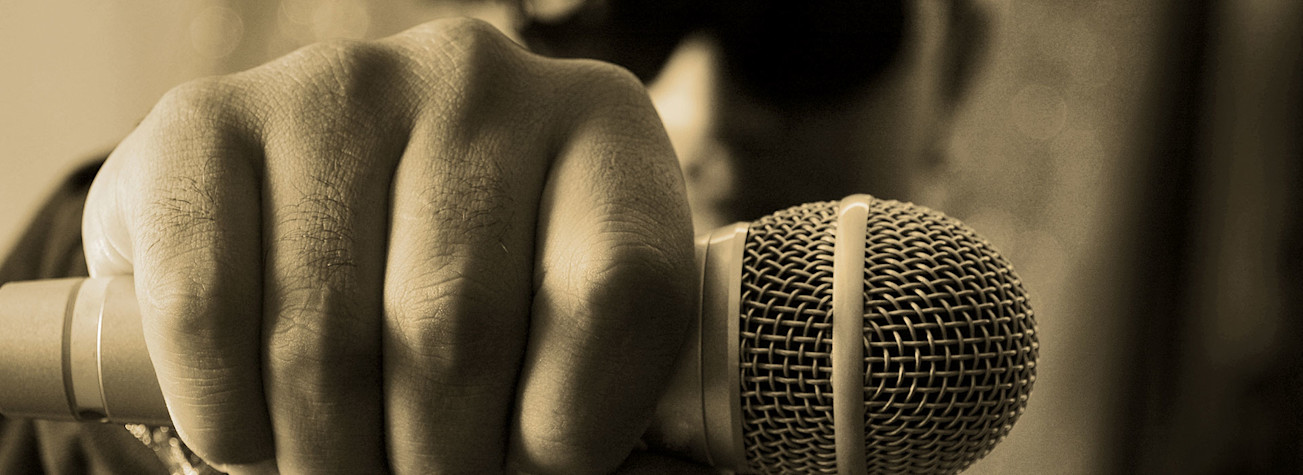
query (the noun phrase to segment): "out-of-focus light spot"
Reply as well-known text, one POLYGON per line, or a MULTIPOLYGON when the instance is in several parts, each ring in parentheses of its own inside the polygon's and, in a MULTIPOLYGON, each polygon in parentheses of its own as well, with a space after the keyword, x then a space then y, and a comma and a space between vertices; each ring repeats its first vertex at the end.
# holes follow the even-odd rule
POLYGON ((1106 159, 1104 147, 1097 134, 1090 130, 1066 130, 1050 142, 1050 149, 1057 162, 1058 174, 1063 176, 1066 181, 1077 182, 1092 186, 1097 185, 1102 178, 1106 159))
POLYGON ((313 34, 317 40, 337 38, 345 38, 356 39, 364 37, 370 26, 370 16, 368 10, 362 2, 349 0, 330 1, 318 2, 311 16, 311 26, 313 34))
POLYGON ((317 4, 330 2, 318 2, 310 0, 283 0, 280 5, 279 10, 283 23, 288 23, 294 25, 307 25, 311 24, 314 10, 317 4))
POLYGON ((1102 40, 1098 31, 1098 26, 1091 22, 1079 21, 1054 34, 1056 41, 1043 43, 1044 53, 1066 67, 1074 83, 1082 86, 1097 87, 1105 85, 1116 72, 1116 53, 1111 43, 1102 40))
POLYGON ((1017 128, 1021 133, 1030 138, 1043 140, 1052 138, 1062 130, 1066 121, 1068 109, 1067 104, 1057 90, 1043 85, 1033 84, 1022 88, 1012 99, 1011 108, 1012 117, 1017 128))
POLYGON ((339 38, 356 39, 364 38, 371 29, 372 25, 371 13, 364 1, 356 0, 283 0, 279 7, 277 20, 279 41, 286 47, 296 47, 319 41, 339 38))
POLYGON ((211 58, 222 58, 230 54, 239 44, 244 34, 243 23, 238 14, 230 8, 219 6, 209 6, 193 18, 190 24, 189 33, 192 47, 201 56, 211 58))
POLYGON ((1082 86, 1093 87, 1101 87, 1106 85, 1118 75, 1120 59, 1118 50, 1113 42, 1100 42, 1097 46, 1090 67, 1078 67, 1073 70, 1074 80, 1082 86))
POLYGON ((1094 33, 1089 27, 1078 24, 1069 27, 1057 33, 1058 41, 1051 43, 1042 43, 1043 53, 1050 57, 1056 58, 1072 67, 1079 69, 1090 67, 1094 63, 1098 42, 1094 33))

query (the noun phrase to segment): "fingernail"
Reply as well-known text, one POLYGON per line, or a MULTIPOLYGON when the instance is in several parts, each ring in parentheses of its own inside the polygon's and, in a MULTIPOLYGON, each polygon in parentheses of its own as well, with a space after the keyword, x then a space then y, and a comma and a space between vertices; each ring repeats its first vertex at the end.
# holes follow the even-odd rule
POLYGON ((255 463, 247 464, 211 464, 213 468, 231 475, 278 475, 278 469, 275 459, 255 463))

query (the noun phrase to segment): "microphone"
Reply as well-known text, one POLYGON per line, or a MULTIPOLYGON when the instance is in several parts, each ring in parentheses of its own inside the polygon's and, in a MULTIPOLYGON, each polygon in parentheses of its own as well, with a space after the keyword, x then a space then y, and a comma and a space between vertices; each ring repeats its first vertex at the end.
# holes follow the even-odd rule
MULTIPOLYGON (((738 223, 697 236, 696 257, 700 280, 697 315, 674 374, 644 439, 648 444, 723 469, 745 472, 881 473, 886 472, 955 473, 969 466, 1004 438, 1025 409, 1034 381, 1039 347, 1034 316, 1024 287, 1008 262, 967 226, 938 212, 912 204, 852 194, 838 202, 811 203, 783 210, 750 223, 738 223)), ((130 275, 96 279, 64 279, 13 283, 0 287, 0 412, 11 417, 171 425, 147 352, 130 275)))

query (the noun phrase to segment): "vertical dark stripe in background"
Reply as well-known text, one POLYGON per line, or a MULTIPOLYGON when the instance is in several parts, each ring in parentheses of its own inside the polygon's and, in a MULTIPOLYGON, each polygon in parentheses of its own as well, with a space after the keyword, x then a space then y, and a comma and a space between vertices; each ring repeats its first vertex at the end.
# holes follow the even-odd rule
POLYGON ((1303 72, 1303 9, 1292 1, 1205 2, 1172 2, 1149 91, 1150 143, 1136 143, 1142 161, 1136 181, 1137 214, 1131 224, 1133 274, 1122 284, 1129 294, 1135 363, 1128 378, 1127 408, 1119 415, 1115 467, 1118 473, 1303 473, 1303 265, 1303 236, 1300 150, 1303 72))
POLYGON ((1149 453, 1157 449, 1160 424, 1171 417, 1169 401, 1174 398, 1175 378, 1183 349, 1177 335, 1183 334, 1187 322, 1183 307, 1189 271, 1188 254, 1197 134, 1200 124, 1208 22, 1208 0, 1167 1, 1166 24, 1154 25, 1163 31, 1154 56, 1153 73, 1144 89, 1150 92, 1141 123, 1151 129, 1136 135, 1150 141, 1135 144, 1133 156, 1141 159, 1133 182, 1132 219, 1118 231, 1131 236, 1127 260, 1134 265, 1119 286, 1129 302, 1121 333, 1133 339, 1117 347, 1132 353, 1119 368, 1131 371, 1115 380, 1125 386, 1113 441, 1117 473, 1134 473, 1149 453))

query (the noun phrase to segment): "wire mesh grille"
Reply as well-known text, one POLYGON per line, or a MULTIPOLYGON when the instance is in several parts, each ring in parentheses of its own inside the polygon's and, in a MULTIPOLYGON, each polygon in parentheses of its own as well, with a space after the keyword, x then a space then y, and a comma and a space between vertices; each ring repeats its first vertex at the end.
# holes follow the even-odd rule
MULTIPOLYGON (((865 280, 865 369, 864 392, 867 464, 871 472, 954 473, 989 452, 1021 415, 1034 381, 1038 347, 1033 316, 1022 285, 1007 262, 966 226, 937 212, 909 204, 875 199, 869 212, 865 280)), ((744 444, 750 469, 763 473, 836 472, 831 381, 832 276, 836 202, 801 205, 769 216, 751 224, 744 257, 741 321, 741 373, 744 444)))

